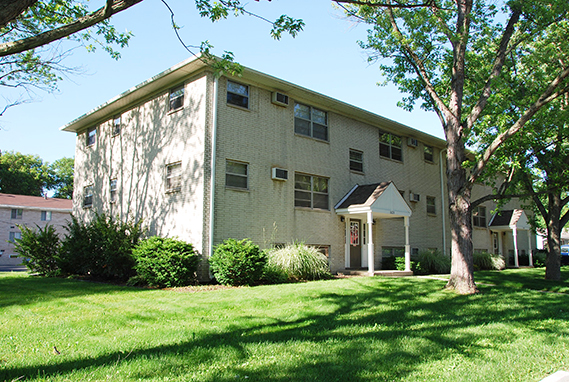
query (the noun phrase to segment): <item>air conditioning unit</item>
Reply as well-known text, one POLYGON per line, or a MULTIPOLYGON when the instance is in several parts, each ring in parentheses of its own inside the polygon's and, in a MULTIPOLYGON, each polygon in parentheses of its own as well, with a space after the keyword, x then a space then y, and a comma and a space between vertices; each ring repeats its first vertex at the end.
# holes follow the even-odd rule
POLYGON ((272 95, 272 103, 279 106, 287 107, 289 104, 289 99, 288 95, 281 93, 277 92, 273 92, 272 95))
POLYGON ((421 195, 410 192, 409 195, 409 200, 412 202, 419 202, 420 200, 420 196, 421 195))
POLYGON ((277 180, 286 181, 288 178, 288 170, 280 168, 274 167, 272 169, 272 178, 273 180, 277 180))
POLYGON ((414 148, 416 148, 418 146, 418 142, 417 139, 413 138, 408 138, 407 143, 408 146, 414 148))

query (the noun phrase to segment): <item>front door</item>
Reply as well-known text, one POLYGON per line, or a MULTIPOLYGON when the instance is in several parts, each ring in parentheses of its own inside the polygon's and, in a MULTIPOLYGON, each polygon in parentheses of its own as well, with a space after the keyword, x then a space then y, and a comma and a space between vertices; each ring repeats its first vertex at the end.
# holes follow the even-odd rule
POLYGON ((362 247, 361 240, 361 220, 350 220, 350 268, 361 268, 362 265, 361 260, 362 247))

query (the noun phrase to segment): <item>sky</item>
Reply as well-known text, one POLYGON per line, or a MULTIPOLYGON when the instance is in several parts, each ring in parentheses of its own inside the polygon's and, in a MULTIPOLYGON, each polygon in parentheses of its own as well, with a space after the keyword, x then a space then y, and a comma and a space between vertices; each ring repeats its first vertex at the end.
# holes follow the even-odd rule
MULTIPOLYGON (((200 17, 192 0, 166 0, 174 13, 177 25, 182 27, 179 32, 186 45, 197 45, 207 40, 214 46, 213 53, 220 56, 224 51, 233 52, 236 61, 245 66, 386 117, 443 139, 442 127, 435 114, 417 109, 409 113, 395 105, 403 97, 393 85, 377 86, 377 82, 383 82, 377 63, 368 63, 368 52, 362 50, 356 42, 367 37, 367 27, 349 20, 328 0, 265 0, 244 2, 248 10, 271 20, 283 14, 304 20, 305 26, 295 39, 285 34, 279 42, 270 37, 271 25, 251 16, 232 17, 215 23, 200 17)), ((127 48, 122 49, 120 60, 114 60, 103 50, 90 53, 80 46, 63 62, 69 67, 78 67, 81 74, 67 76, 59 85, 59 90, 53 94, 37 91, 35 101, 10 108, 0 119, 0 150, 39 155, 44 161, 51 162, 63 157, 73 157, 75 149, 75 134, 61 131, 61 127, 114 97, 191 56, 178 40, 171 26, 170 12, 161 0, 145 0, 112 18, 112 24, 120 31, 130 30, 134 35, 127 48)), ((102 6, 103 1, 95 0, 91 3, 102 6)))

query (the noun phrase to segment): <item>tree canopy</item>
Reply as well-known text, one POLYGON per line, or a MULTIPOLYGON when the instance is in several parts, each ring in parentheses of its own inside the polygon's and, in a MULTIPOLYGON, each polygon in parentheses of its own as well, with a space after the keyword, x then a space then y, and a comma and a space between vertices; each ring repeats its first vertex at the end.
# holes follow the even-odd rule
POLYGON ((360 45, 369 52, 370 61, 380 60, 380 69, 386 80, 392 82, 406 95, 399 105, 411 111, 419 101, 421 107, 436 113, 442 125, 447 143, 447 183, 451 229, 452 269, 448 287, 463 293, 473 293, 477 291, 473 276, 471 204, 471 193, 473 185, 480 180, 493 156, 509 138, 519 133, 543 106, 567 92, 569 71, 566 58, 567 50, 566 26, 569 6, 566 0, 555 0, 546 2, 517 0, 500 2, 479 0, 380 1, 370 0, 337 0, 336 3, 345 8, 347 14, 369 25, 368 38, 360 45), (512 107, 507 103, 517 89, 509 89, 509 77, 524 74, 515 71, 523 68, 525 74, 532 68, 540 68, 532 74, 540 77, 540 81, 528 87, 524 102, 512 107), (487 136, 474 162, 470 161, 465 146, 481 135, 487 136), (508 115, 508 123, 491 127, 482 125, 485 115, 508 115), (503 97, 500 109, 493 104, 494 99, 503 97))

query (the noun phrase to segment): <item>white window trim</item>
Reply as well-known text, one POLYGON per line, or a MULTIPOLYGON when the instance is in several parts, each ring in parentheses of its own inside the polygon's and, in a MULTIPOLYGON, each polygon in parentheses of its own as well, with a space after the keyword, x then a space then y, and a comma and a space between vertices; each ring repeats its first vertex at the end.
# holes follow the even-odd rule
POLYGON ((183 174, 182 165, 182 161, 175 162, 169 163, 165 165, 165 185, 166 193, 180 192, 182 187, 182 172, 183 174), (171 174, 173 173, 168 174, 168 170, 171 168, 178 167, 179 165, 179 174, 171 174), (171 185, 171 179, 175 179, 178 178, 178 183, 173 188, 171 185))
POLYGON ((249 163, 235 160, 226 159, 226 169, 225 176, 226 174, 225 184, 226 188, 236 190, 248 191, 250 186, 249 183, 249 163), (229 185, 227 179, 227 175, 243 178, 245 178, 246 182, 246 186, 245 188, 233 185, 229 185), (233 173, 228 170, 228 166, 227 165, 228 163, 232 163, 240 165, 244 165, 246 169, 246 174, 233 173))
POLYGON ((237 82, 229 80, 227 80, 226 87, 226 103, 227 105, 232 107, 236 107, 243 110, 250 110, 250 100, 251 102, 250 86, 237 82), (229 94, 234 94, 240 97, 243 97, 247 99, 247 106, 244 106, 229 102, 228 103, 227 96, 229 94), (229 83, 245 87, 247 91, 247 95, 245 96, 243 95, 229 90, 229 83))
POLYGON ((295 113, 294 117, 294 131, 296 135, 313 139, 323 142, 330 142, 330 137, 329 116, 327 111, 305 104, 299 102, 295 102, 295 106, 297 105, 301 105, 309 108, 310 119, 306 119, 301 117, 297 117, 295 113), (312 117, 314 109, 324 113, 326 117, 326 124, 318 124, 326 127, 326 133, 327 139, 318 138, 314 136, 314 122, 312 117), (310 126, 310 134, 308 135, 300 133, 296 131, 296 118, 309 122, 310 126))

